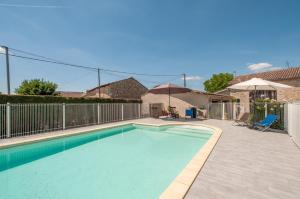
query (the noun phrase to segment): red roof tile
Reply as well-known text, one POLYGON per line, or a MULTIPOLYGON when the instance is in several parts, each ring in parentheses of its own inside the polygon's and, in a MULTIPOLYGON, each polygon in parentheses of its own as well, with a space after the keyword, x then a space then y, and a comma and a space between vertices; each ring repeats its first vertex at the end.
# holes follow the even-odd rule
POLYGON ((82 96, 86 93, 83 92, 80 92, 66 91, 58 91, 59 95, 63 97, 84 97, 82 96))
POLYGON ((255 73, 251 74, 241 75, 234 78, 230 83, 230 85, 249 80, 253 78, 261 78, 266 80, 275 81, 283 80, 296 79, 300 78, 300 67, 294 67, 285 69, 271 71, 265 72, 255 73))

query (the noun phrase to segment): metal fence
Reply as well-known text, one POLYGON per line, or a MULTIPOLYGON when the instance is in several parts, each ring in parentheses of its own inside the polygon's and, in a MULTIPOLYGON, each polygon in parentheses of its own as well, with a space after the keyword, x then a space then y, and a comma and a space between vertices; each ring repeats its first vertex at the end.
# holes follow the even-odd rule
POLYGON ((104 104, 100 103, 93 103, 88 104, 0 104, 0 139, 3 139, 12 137, 23 136, 58 130, 105 123, 140 118, 142 117, 139 103, 108 103, 104 104))
POLYGON ((211 119, 217 119, 230 120, 235 119, 235 116, 239 113, 236 111, 240 110, 237 108, 241 106, 240 104, 232 103, 210 103, 208 106, 208 117, 211 119))
POLYGON ((245 104, 228 102, 229 103, 211 103, 207 106, 208 114, 208 118, 211 119, 233 120, 237 119, 242 116, 242 114, 247 112, 250 113, 249 123, 257 122, 262 120, 269 114, 273 114, 277 115, 280 119, 271 127, 278 129, 284 129, 284 105, 285 104, 276 102, 274 103, 254 103, 256 104, 252 103, 245 104))
POLYGON ((7 119, 6 112, 7 108, 6 105, 0 104, 0 138, 2 138, 6 136, 6 122, 7 124, 6 119, 7 119))

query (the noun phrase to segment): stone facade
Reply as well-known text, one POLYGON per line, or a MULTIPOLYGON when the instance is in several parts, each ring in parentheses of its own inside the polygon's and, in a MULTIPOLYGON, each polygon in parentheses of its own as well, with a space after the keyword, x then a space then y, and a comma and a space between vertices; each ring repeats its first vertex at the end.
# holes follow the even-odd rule
POLYGON ((245 108, 245 112, 249 112, 250 107, 249 104, 250 100, 249 93, 248 91, 230 91, 230 96, 235 97, 233 98, 238 99, 240 100, 240 104, 242 104, 245 108))
MULTIPOLYGON (((242 75, 236 77, 230 82, 230 86, 231 85, 249 80, 252 78, 259 78, 274 82, 275 82, 288 85, 294 87, 290 89, 281 89, 277 90, 277 101, 284 102, 291 102, 300 101, 300 67, 290 67, 292 68, 287 68, 279 70, 269 71, 265 72, 257 73, 242 75)), ((222 90, 224 91, 216 92, 220 94, 225 94, 226 93, 240 100, 241 103, 249 103, 249 92, 242 91, 222 90)))
MULTIPOLYGON (((230 83, 230 85, 249 80, 252 78, 257 77, 255 78, 260 78, 274 82, 275 82, 288 85, 294 87, 290 89, 281 89, 277 90, 277 95, 276 97, 278 102, 291 102, 300 101, 300 67, 292 67, 290 68, 289 68, 278 70, 264 72, 244 75, 241 75, 234 78, 230 83)), ((241 91, 240 91, 225 90, 217 93, 222 94, 226 92, 227 92, 227 94, 232 96, 240 100, 241 103, 249 103, 249 92, 241 91)))
MULTIPOLYGON (((275 82, 285 84, 291 86, 293 86, 293 88, 287 89, 281 89, 277 90, 277 101, 282 102, 299 102, 300 100, 300 79, 294 79, 290 80, 286 80, 274 81, 275 82)), ((229 95, 235 97, 236 99, 240 99, 240 103, 245 104, 245 103, 249 103, 249 92, 247 91, 238 91, 230 90, 229 93, 229 95)))
POLYGON ((291 79, 287 80, 273 81, 275 82, 284 84, 295 87, 300 87, 300 78, 296 79, 291 79))
MULTIPOLYGON (((141 99, 141 96, 146 93, 148 89, 138 81, 132 77, 130 78, 114 82, 107 84, 101 86, 100 89, 101 98, 113 98, 132 99, 141 99)), ((85 97, 99 97, 99 86, 95 88, 90 90, 86 93, 85 97)))
POLYGON ((281 89, 277 91, 277 100, 281 102, 300 102, 300 85, 299 87, 295 87, 290 89, 281 89))

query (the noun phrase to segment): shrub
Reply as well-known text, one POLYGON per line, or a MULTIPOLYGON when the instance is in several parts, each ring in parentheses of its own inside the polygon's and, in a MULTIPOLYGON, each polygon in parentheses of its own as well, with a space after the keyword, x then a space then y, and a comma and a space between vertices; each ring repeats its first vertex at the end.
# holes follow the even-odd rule
POLYGON ((42 79, 33 79, 31 80, 24 80, 19 87, 19 88, 16 89, 16 93, 22 95, 55 95, 55 92, 57 88, 57 84, 54 83, 49 81, 46 81, 42 79))
POLYGON ((141 103, 141 100, 137 100, 131 99, 133 100, 127 99, 106 99, 100 98, 102 99, 96 98, 77 98, 54 96, 34 96, 14 95, 1 95, 0 93, 0 104, 11 103, 141 103))

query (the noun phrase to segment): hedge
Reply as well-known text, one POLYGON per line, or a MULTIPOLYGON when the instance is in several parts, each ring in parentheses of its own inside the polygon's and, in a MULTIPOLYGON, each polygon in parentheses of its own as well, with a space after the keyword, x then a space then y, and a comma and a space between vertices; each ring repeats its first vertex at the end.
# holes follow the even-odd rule
POLYGON ((112 99, 86 98, 74 98, 70 97, 50 96, 34 96, 14 95, 6 95, 0 94, 0 104, 13 103, 141 103, 141 100, 131 99, 112 99))

